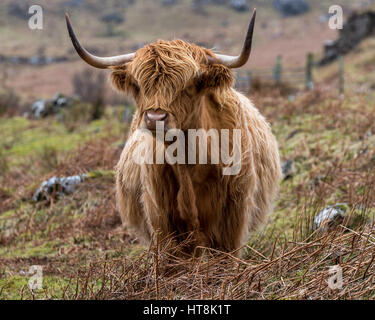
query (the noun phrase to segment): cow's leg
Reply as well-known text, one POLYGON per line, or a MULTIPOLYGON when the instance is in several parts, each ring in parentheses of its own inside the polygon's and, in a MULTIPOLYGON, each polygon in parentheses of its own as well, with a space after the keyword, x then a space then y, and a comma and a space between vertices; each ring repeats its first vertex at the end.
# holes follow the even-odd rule
POLYGON ((192 182, 186 167, 182 165, 178 165, 173 167, 168 165, 147 165, 142 167, 141 171, 143 189, 142 200, 146 214, 152 227, 159 239, 166 239, 171 240, 170 236, 174 237, 172 243, 176 244, 185 243, 179 248, 185 252, 192 252, 197 245, 206 246, 208 243, 200 229, 200 225, 196 203, 195 193, 192 182))
POLYGON ((123 224, 135 230, 139 237, 147 243, 150 240, 152 232, 152 228, 146 215, 141 200, 142 191, 141 180, 141 166, 133 161, 132 154, 137 142, 130 137, 123 151, 119 162, 117 166, 116 175, 116 194, 118 206, 123 224))
MULTIPOLYGON (((221 223, 222 234, 218 244, 219 248, 220 249, 227 252, 232 252, 236 250, 235 255, 237 256, 241 253, 237 250, 243 245, 243 241, 246 236, 247 232, 247 216, 246 212, 247 208, 243 198, 242 199, 236 198, 238 199, 228 199, 226 207, 223 213, 223 217, 221 223)), ((243 196, 239 194, 239 197, 243 196)))
POLYGON ((276 169, 276 173, 264 172, 258 177, 256 185, 250 177, 245 177, 238 179, 233 179, 229 186, 226 205, 223 216, 223 221, 221 245, 227 251, 231 251, 240 248, 247 239, 248 233, 255 230, 266 220, 267 214, 271 211, 277 188, 278 177, 276 169), (271 175, 271 178, 265 179, 266 175, 271 175))
POLYGON ((153 236, 157 236, 159 240, 168 238, 175 231, 171 224, 171 218, 174 213, 173 206, 175 206, 176 196, 176 190, 175 183, 173 180, 173 173, 168 171, 166 165, 158 164, 154 164, 150 165, 142 165, 140 170, 140 179, 142 186, 142 192, 141 201, 149 224, 152 228, 153 232, 153 236))
POLYGON ((251 194, 252 190, 254 190, 254 184, 252 180, 245 176, 240 177, 242 178, 230 177, 228 182, 225 206, 222 211, 222 216, 219 220, 220 235, 217 239, 216 247, 219 249, 226 252, 234 252, 237 257, 241 254, 241 250, 237 250, 243 245, 249 230, 248 226, 250 214, 250 210, 253 206, 251 194))

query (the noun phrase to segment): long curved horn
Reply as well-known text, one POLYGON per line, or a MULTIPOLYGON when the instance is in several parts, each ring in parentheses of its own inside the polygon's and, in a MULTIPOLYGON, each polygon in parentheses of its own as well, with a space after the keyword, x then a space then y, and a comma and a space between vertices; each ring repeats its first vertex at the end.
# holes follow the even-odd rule
POLYGON ((104 69, 114 66, 122 65, 134 59, 136 53, 133 53, 122 55, 110 57, 98 57, 93 55, 86 50, 80 43, 77 38, 71 25, 68 13, 66 13, 66 21, 69 34, 74 47, 81 58, 87 63, 92 66, 97 68, 104 69))
POLYGON ((250 56, 251 51, 253 34, 255 22, 256 14, 256 9, 254 9, 251 20, 249 26, 247 34, 241 54, 238 56, 232 56, 215 54, 216 58, 208 57, 209 63, 217 63, 222 64, 230 68, 238 68, 243 66, 248 60, 250 56))

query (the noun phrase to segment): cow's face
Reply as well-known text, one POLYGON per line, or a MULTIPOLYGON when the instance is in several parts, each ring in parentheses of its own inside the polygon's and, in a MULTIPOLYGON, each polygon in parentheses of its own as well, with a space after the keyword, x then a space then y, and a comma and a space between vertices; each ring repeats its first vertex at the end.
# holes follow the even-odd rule
POLYGON ((213 56, 210 51, 180 40, 173 41, 159 41, 149 45, 137 51, 134 60, 122 66, 113 67, 112 82, 118 90, 132 94, 136 101, 141 121, 138 127, 155 130, 157 121, 162 121, 166 130, 173 128, 185 129, 195 128, 200 115, 202 99, 207 98, 215 91, 230 88, 233 83, 233 77, 230 69, 220 64, 207 64, 207 56, 213 56))
POLYGON ((165 128, 195 129, 202 111, 202 99, 207 98, 213 100, 214 104, 221 104, 213 98, 221 95, 210 94, 230 87, 234 81, 229 68, 239 68, 247 62, 250 54, 256 14, 254 10, 242 51, 239 56, 231 56, 215 54, 208 50, 180 40, 168 41, 160 41, 146 46, 135 53, 131 53, 118 56, 106 57, 95 56, 88 52, 79 42, 70 23, 69 16, 66 14, 67 27, 73 44, 80 57, 91 66, 103 69, 112 68, 112 78, 114 86, 121 91, 130 92, 135 98, 142 123, 138 123, 139 127, 154 129, 157 121, 165 122, 165 128))

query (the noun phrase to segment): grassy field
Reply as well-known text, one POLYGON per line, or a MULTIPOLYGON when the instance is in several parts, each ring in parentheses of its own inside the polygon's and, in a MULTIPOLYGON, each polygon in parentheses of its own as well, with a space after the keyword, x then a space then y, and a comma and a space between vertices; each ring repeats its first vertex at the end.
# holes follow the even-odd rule
POLYGON ((0 253, 0 297, 4 299, 13 298, 106 298, 242 298, 288 299, 321 298, 373 298, 375 293, 374 272, 374 238, 373 219, 375 204, 374 188, 375 184, 375 132, 374 95, 352 94, 340 98, 319 88, 312 92, 300 93, 293 102, 278 94, 277 90, 253 95, 253 99, 270 121, 279 142, 282 158, 294 160, 294 172, 291 178, 282 182, 280 193, 274 212, 266 226, 249 239, 245 257, 240 259, 229 256, 224 259, 214 254, 208 259, 185 262, 176 261, 154 245, 146 249, 122 227, 115 207, 113 169, 121 151, 121 143, 125 141, 127 125, 119 122, 115 109, 108 109, 103 119, 80 127, 70 132, 61 124, 50 120, 29 120, 18 117, 0 119, 1 147, 1 178, 0 198, 2 202, 0 221, 1 238, 0 253), (54 175, 65 176, 89 172, 89 177, 76 192, 61 199, 35 203, 30 199, 42 181, 54 175), (312 231, 312 219, 324 206, 343 203, 349 219, 329 232, 312 231), (28 277, 23 275, 31 265, 42 265, 44 269, 44 291, 30 292, 27 286, 28 277), (344 289, 336 291, 328 290, 327 283, 329 267, 338 264, 343 268, 344 289), (156 250, 160 261, 155 265, 156 250))
MULTIPOLYGON (((369 38, 358 49, 344 58, 347 90, 345 95, 339 96, 337 90, 337 63, 315 71, 318 82, 314 91, 298 93, 295 97, 281 94, 277 87, 252 92, 248 95, 270 122, 279 143, 282 160, 293 160, 292 176, 282 182, 274 211, 266 224, 249 238, 242 259, 229 254, 222 256, 208 249, 204 257, 182 260, 170 254, 156 243, 146 248, 122 225, 117 211, 114 193, 114 167, 118 160, 126 137, 129 124, 121 121, 121 109, 109 105, 101 119, 72 126, 51 117, 41 120, 26 119, 20 115, 0 117, 0 299, 266 299, 375 299, 375 229, 374 225, 375 203, 375 63, 375 41, 369 38), (74 193, 61 198, 35 202, 31 198, 43 181, 53 176, 68 176, 88 173, 87 178, 74 193), (324 207, 339 204, 347 217, 339 223, 325 230, 313 228, 313 219, 324 207), (28 286, 29 268, 34 265, 43 266, 43 290, 31 291, 28 286), (329 268, 338 265, 343 269, 343 288, 334 290, 328 288, 329 268)), ((134 14, 124 23, 130 26, 138 17, 136 13, 153 9, 153 4, 148 2, 143 7, 134 6, 134 14)), ((146 40, 153 35, 140 28, 136 39, 146 40)), ((166 19, 162 30, 155 29, 155 34, 172 27, 166 19)), ((87 32, 88 37, 101 31, 94 28, 87 32)), ((184 29, 192 21, 180 22, 184 29)), ((175 10, 188 5, 185 0, 175 10)))

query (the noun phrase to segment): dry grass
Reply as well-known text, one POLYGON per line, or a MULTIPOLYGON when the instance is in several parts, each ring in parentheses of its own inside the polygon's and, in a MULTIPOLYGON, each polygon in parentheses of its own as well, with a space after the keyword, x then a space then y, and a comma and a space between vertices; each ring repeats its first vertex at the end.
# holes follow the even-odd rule
MULTIPOLYGON (((238 258, 231 254, 223 254, 207 248, 201 248, 202 255, 183 257, 170 239, 156 239, 149 248, 142 247, 130 232, 122 227, 115 205, 113 170, 121 151, 118 143, 124 136, 106 126, 107 136, 89 140, 68 153, 57 151, 57 164, 52 170, 49 162, 30 159, 34 164, 32 173, 28 162, 11 167, 2 173, 2 181, 7 181, 7 188, 0 188, 0 198, 6 211, 0 218, 1 235, 0 242, 0 295, 4 298, 113 299, 366 299, 375 297, 374 263, 375 251, 373 216, 375 204, 374 139, 373 133, 375 116, 363 96, 353 96, 345 102, 321 90, 299 94, 293 102, 284 98, 280 92, 273 90, 253 97, 271 122, 278 139, 282 156, 294 160, 296 167, 295 175, 283 182, 274 215, 263 229, 253 234, 244 248, 242 258, 238 258), (53 199, 35 204, 28 200, 43 179, 54 175, 63 176, 85 173, 94 172, 94 178, 89 179, 73 194, 57 201, 53 199), (323 231, 313 229, 313 218, 324 206, 345 201, 349 209, 348 216, 339 226, 323 231), (19 276, 19 272, 34 264, 44 266, 45 290, 30 293, 25 278, 19 276), (332 290, 328 288, 329 268, 338 264, 343 270, 343 290, 332 290)), ((9 155, 4 161, 13 161, 9 155)))
POLYGON ((168 250, 153 245, 136 259, 123 258, 110 260, 106 259, 93 263, 76 278, 75 285, 67 286, 65 292, 70 292, 65 298, 72 299, 223 299, 364 299, 373 297, 375 292, 374 266, 375 250, 374 226, 370 226, 358 231, 348 229, 343 226, 334 232, 322 235, 318 234, 311 235, 303 241, 283 243, 277 242, 273 243, 271 254, 266 256, 250 246, 251 255, 245 259, 236 258, 230 254, 220 254, 207 248, 204 256, 187 259, 178 258, 168 250), (343 271, 343 290, 330 290, 326 281, 330 278, 329 267, 339 264, 343 271))

